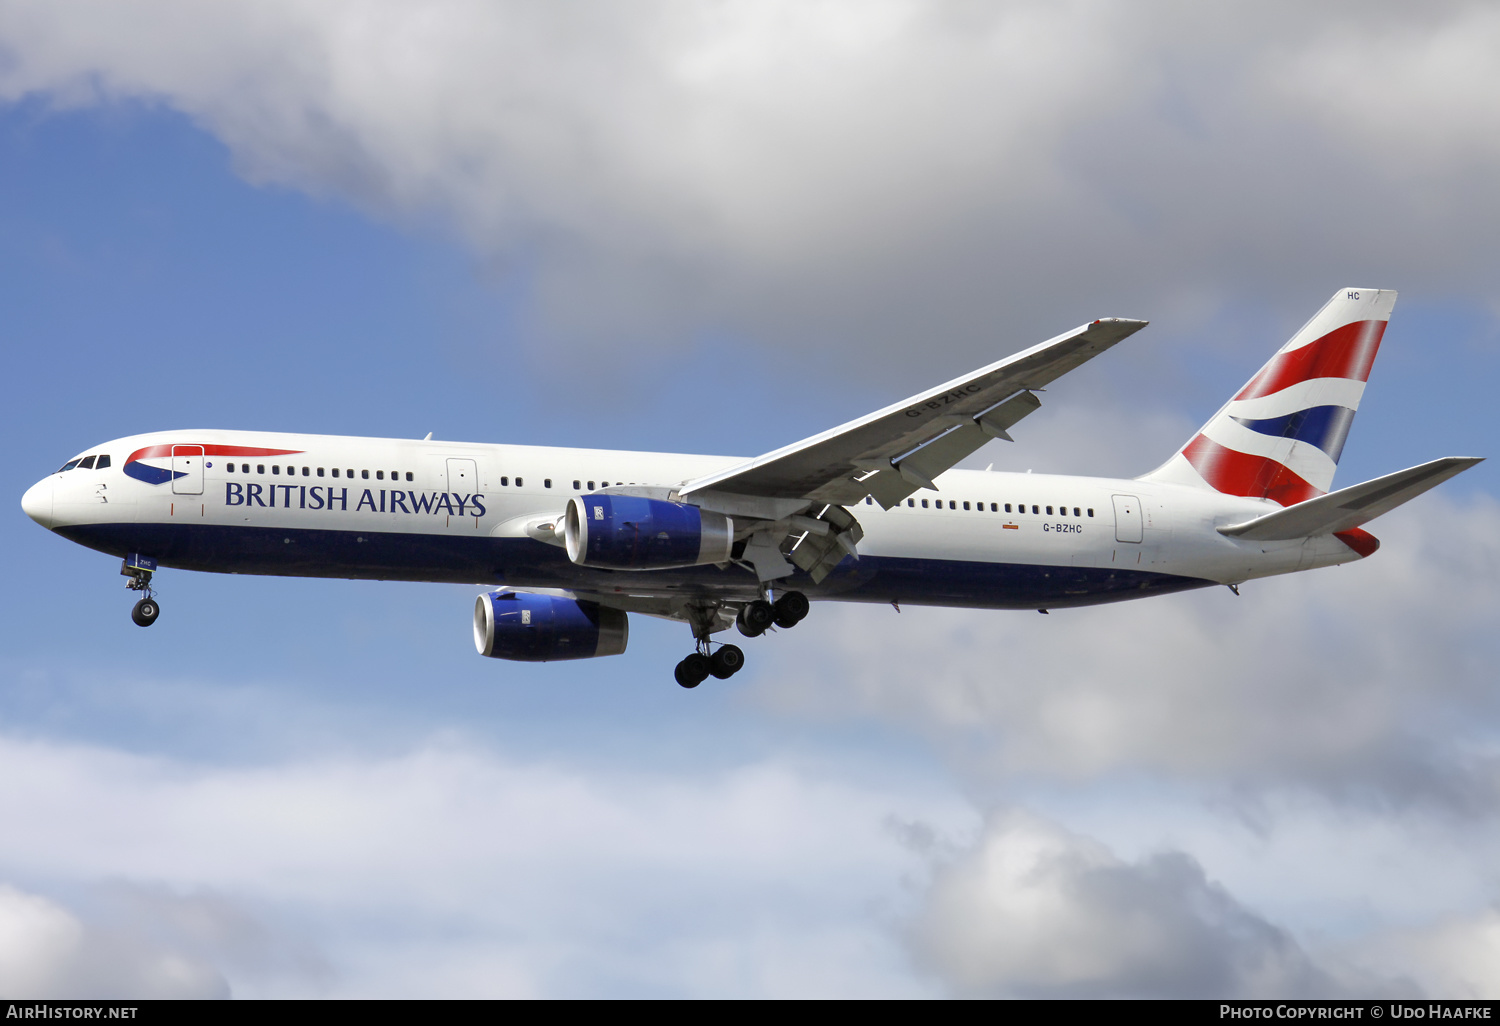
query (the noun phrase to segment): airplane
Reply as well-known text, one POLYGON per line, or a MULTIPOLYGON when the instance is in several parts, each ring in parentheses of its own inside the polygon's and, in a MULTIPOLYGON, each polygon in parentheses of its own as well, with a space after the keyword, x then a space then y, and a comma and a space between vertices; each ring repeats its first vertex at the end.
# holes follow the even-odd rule
POLYGON ((961 461, 1041 407, 1038 392, 1147 325, 1141 320, 1102 318, 848 423, 752 459, 696 455, 222 430, 155 431, 94 445, 27 490, 21 504, 31 519, 67 539, 121 559, 137 625, 150 626, 160 615, 151 580, 161 567, 226 573, 465 583, 492 588, 476 598, 473 625, 476 648, 484 656, 527 662, 601 657, 625 652, 631 612, 685 622, 696 644, 673 672, 682 688, 734 675, 745 663, 741 648, 713 637, 734 627, 747 639, 799 624, 815 600, 1049 611, 1210 587, 1349 562, 1373 555, 1380 543, 1361 526, 1481 461, 1447 457, 1331 492, 1334 472, 1396 299, 1395 291, 1343 288, 1162 466, 1132 480, 954 469, 961 461))

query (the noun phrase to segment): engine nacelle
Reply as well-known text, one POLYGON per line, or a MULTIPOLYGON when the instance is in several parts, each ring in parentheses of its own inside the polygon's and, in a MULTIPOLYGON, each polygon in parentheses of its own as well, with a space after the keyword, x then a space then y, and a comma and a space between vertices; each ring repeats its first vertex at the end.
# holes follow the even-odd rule
POLYGON ((474 616, 474 635, 476 647, 483 656, 513 660, 543 662, 622 654, 628 643, 628 618, 625 612, 592 602, 542 595, 498 591, 478 596, 474 616))
POLYGON ((565 515, 565 543, 570 560, 579 565, 620 569, 658 569, 728 562, 734 534, 731 518, 692 505, 626 495, 592 494, 572 498, 565 515))

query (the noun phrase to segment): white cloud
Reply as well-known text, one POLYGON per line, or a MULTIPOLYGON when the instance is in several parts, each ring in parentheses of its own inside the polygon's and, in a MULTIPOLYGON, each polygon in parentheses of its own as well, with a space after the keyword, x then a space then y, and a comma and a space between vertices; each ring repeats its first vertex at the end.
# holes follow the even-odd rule
MULTIPOLYGON (((500 268, 522 269, 534 327, 553 344, 544 363, 565 365, 572 346, 587 345, 611 359, 714 331, 832 354, 954 349, 965 360, 1016 348, 1101 313, 1168 318, 1192 328, 1207 311, 1254 302, 1294 313, 1351 280, 1484 298, 1495 251, 1493 119, 1500 74, 1481 56, 1497 22, 1483 4, 1394 8, 1373 19, 1363 6, 1201 8, 1111 3, 732 2, 712 5, 532 3, 188 3, 160 0, 68 6, 13 0, 0 5, 0 98, 41 94, 63 104, 143 97, 185 112, 225 141, 250 179, 345 196, 396 218, 443 218, 500 268)), ((855 374, 892 375, 880 360, 852 369, 855 374)))

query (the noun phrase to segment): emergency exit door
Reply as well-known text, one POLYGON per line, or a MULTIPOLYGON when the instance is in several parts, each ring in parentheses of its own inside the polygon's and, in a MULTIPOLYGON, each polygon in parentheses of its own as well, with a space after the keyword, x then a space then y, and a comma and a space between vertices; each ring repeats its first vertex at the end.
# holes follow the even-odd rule
POLYGON ((1143 531, 1141 507, 1138 497, 1129 495, 1113 495, 1113 502, 1116 524, 1116 538, 1118 542, 1140 543, 1143 539, 1143 531))
POLYGON ((448 491, 466 496, 478 492, 476 460, 460 458, 448 458, 446 462, 448 491))

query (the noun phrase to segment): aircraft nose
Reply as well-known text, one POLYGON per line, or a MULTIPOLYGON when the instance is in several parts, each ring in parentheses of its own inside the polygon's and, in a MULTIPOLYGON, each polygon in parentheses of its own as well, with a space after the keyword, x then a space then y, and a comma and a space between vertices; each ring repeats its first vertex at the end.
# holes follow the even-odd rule
POLYGON ((50 529, 54 526, 53 511, 53 481, 50 477, 35 484, 24 493, 22 500, 23 511, 32 519, 44 527, 50 529))

